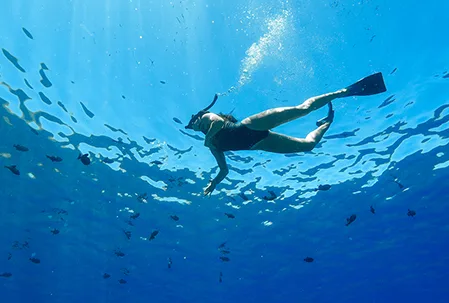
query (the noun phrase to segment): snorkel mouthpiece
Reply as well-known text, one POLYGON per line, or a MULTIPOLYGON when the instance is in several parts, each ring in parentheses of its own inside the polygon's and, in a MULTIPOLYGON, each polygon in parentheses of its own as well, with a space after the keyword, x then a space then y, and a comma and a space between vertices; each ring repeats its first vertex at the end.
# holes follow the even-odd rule
POLYGON ((185 127, 185 129, 193 129, 193 125, 198 118, 199 118, 207 112, 216 102, 218 98, 218 95, 216 94, 215 93, 213 101, 205 108, 199 111, 197 114, 193 115, 192 116, 189 122, 185 127))

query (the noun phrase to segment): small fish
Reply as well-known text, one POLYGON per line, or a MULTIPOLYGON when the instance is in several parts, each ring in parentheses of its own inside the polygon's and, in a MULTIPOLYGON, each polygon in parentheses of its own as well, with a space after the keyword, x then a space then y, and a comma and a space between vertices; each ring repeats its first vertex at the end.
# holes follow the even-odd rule
POLYGON ((114 160, 107 157, 105 159, 104 157, 102 161, 105 163, 110 164, 114 162, 114 160))
POLYGON ((168 268, 170 269, 172 264, 172 260, 169 256, 168 261, 168 268))
POLYGON ((222 254, 230 254, 230 250, 229 250, 224 249, 220 251, 222 254))
POLYGON ((7 260, 11 260, 12 256, 12 254, 10 253, 8 253, 8 256, 7 260))
POLYGON ((373 214, 375 214, 375 210, 372 205, 371 207, 370 205, 370 212, 373 214))
POLYGON ((111 275, 107 273, 104 273, 103 276, 104 279, 107 279, 111 277, 111 275))
POLYGON ((357 215, 353 214, 348 218, 346 219, 347 221, 348 222, 344 225, 348 226, 353 222, 356 220, 356 216, 357 215))
POLYGON ((166 82, 161 80, 160 83, 162 84, 166 84, 166 82))
POLYGON ((121 279, 117 281, 121 284, 125 284, 128 282, 126 281, 127 280, 121 279))
POLYGON ((230 213, 223 213, 229 218, 233 219, 236 217, 232 214, 230 213))
POLYGON ((173 121, 179 124, 184 124, 180 121, 181 120, 175 117, 173 117, 173 121))
POLYGON ((394 68, 392 72, 391 71, 390 75, 394 74, 397 70, 397 68, 394 68))
POLYGON ((126 268, 122 268, 121 271, 122 269, 123 274, 128 276, 130 274, 130 270, 126 268))
POLYGON ((150 164, 162 165, 163 163, 160 161, 157 160, 150 162, 150 164))
POLYGON ((230 258, 228 257, 222 256, 218 257, 224 262, 229 262, 230 260, 230 258))
POLYGON ((143 194, 138 195, 137 200, 142 203, 147 203, 147 193, 143 193, 143 194))
POLYGON ((223 248, 225 247, 227 242, 225 242, 221 243, 218 247, 218 249, 223 248))
POLYGON ((3 166, 8 169, 12 172, 12 173, 16 175, 20 175, 20 171, 17 169, 16 165, 11 165, 13 166, 3 166))
POLYGON ((411 217, 414 217, 416 215, 416 211, 408 209, 407 215, 411 217))
POLYGON ((219 274, 219 282, 222 283, 222 279, 223 275, 221 271, 219 274))
POLYGON ((277 198, 277 196, 273 191, 269 191, 270 195, 270 197, 266 196, 263 197, 263 199, 268 201, 272 201, 277 198))
POLYGON ((8 278, 12 276, 12 274, 8 272, 3 272, 5 273, 0 274, 0 277, 3 277, 8 278))
POLYGON ((171 215, 170 218, 175 221, 178 221, 179 219, 180 218, 176 215, 171 215))
POLYGON ((325 185, 319 185, 317 189, 315 190, 317 191, 321 190, 322 191, 326 191, 330 189, 331 187, 331 185, 327 184, 323 184, 325 185))
POLYGON ((377 35, 373 35, 370 40, 371 43, 373 40, 376 36, 377 35))
POLYGON ((61 162, 63 159, 61 157, 57 156, 51 156, 47 155, 45 156, 53 162, 61 162))
POLYGON ((23 32, 25 33, 27 37, 33 40, 34 39, 32 35, 26 28, 22 27, 23 32))
POLYGON ((157 230, 156 230, 152 232, 149 238, 149 241, 154 240, 157 235, 158 235, 159 231, 157 230))
POLYGON ((115 256, 121 257, 125 256, 125 252, 124 254, 123 252, 119 250, 115 250, 114 253, 117 255, 115 256))
POLYGON ((132 234, 131 231, 129 231, 123 230, 124 233, 128 240, 130 240, 132 234))
POLYGON ((88 155, 89 154, 80 154, 78 157, 78 158, 83 164, 87 166, 88 165, 92 162, 91 161, 88 155))
POLYGON ((404 184, 403 186, 399 181, 395 180, 393 181, 398 185, 400 189, 403 189, 404 188, 404 184))
POLYGON ((140 215, 140 213, 135 213, 129 216, 131 217, 129 218, 133 219, 137 219, 140 215))
POLYGON ((40 259, 33 257, 29 259, 30 261, 36 264, 39 264, 41 262, 40 259))
POLYGON ((304 258, 304 261, 308 263, 310 263, 314 261, 315 260, 311 257, 308 257, 304 258))
POLYGON ((248 201, 249 199, 244 193, 240 193, 239 195, 243 200, 248 201))
POLYGON ((55 235, 59 234, 61 232, 57 229, 53 229, 52 231, 51 229, 51 233, 55 235))
POLYGON ((124 95, 120 96, 124 99, 126 99, 126 97, 124 95))
POLYGON ((13 146, 16 150, 24 152, 26 152, 30 150, 26 147, 19 144, 14 144, 13 146))

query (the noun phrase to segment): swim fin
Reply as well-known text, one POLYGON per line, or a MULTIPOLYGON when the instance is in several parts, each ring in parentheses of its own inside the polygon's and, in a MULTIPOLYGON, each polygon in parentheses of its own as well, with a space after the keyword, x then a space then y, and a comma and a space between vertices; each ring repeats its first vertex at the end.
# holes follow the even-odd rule
POLYGON ((347 87, 346 86, 347 91, 347 95, 344 97, 353 96, 364 96, 373 95, 385 92, 386 88, 383 77, 381 72, 373 74, 362 79, 347 87))

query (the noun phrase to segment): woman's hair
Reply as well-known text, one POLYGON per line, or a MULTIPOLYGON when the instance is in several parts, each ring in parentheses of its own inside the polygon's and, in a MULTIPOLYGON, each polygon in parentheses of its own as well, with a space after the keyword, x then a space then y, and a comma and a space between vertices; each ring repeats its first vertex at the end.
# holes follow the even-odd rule
POLYGON ((225 120, 226 121, 228 121, 233 123, 237 123, 239 121, 231 114, 225 114, 221 112, 217 114, 219 116, 225 120))

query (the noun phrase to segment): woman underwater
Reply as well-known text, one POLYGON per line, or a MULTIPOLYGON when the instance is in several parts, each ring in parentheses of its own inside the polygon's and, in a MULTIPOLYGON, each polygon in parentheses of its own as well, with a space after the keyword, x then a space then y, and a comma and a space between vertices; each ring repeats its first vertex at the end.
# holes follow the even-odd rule
POLYGON ((334 92, 310 98, 298 106, 273 108, 248 117, 239 122, 231 115, 216 114, 208 111, 217 101, 217 94, 209 106, 194 115, 185 128, 201 132, 206 135, 204 145, 210 149, 218 164, 220 171, 204 190, 205 195, 212 193, 215 188, 226 176, 229 172, 224 153, 225 151, 254 150, 285 154, 311 151, 320 141, 333 121, 334 115, 331 100, 352 96, 367 96, 381 93, 386 91, 382 73, 377 73, 364 78, 345 88, 334 92), (318 127, 304 138, 295 138, 271 131, 271 129, 306 115, 315 110, 324 106, 329 105, 328 116, 316 122, 318 127))

